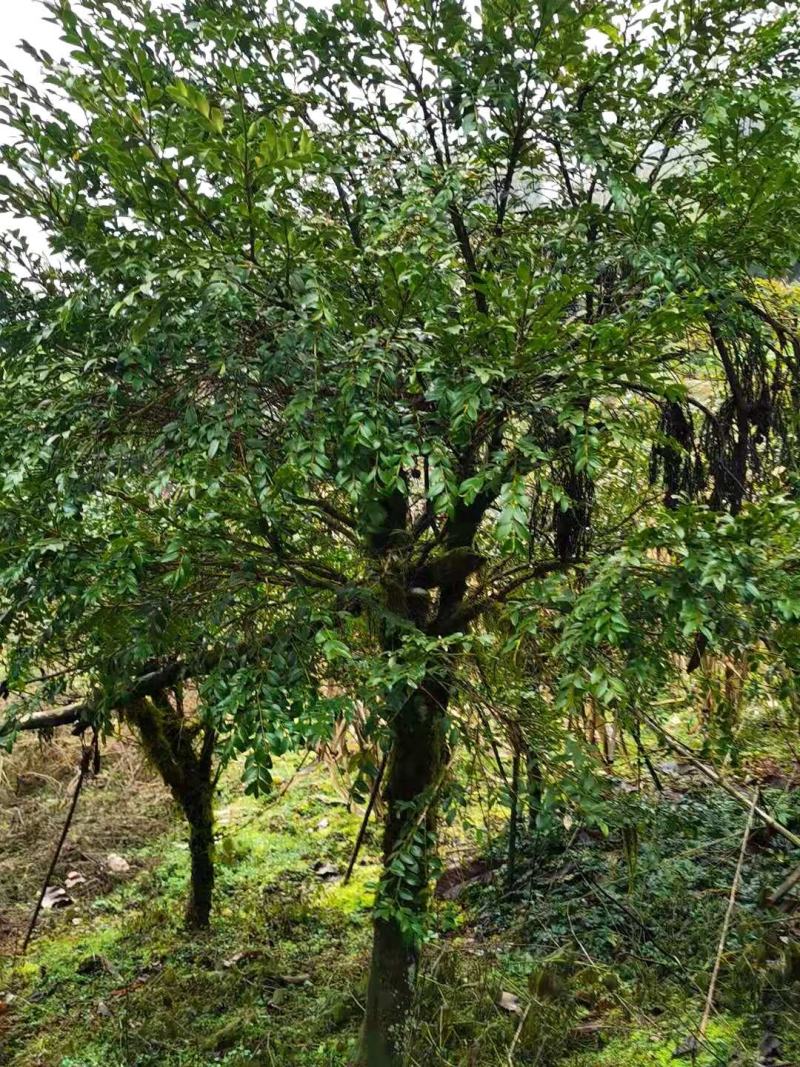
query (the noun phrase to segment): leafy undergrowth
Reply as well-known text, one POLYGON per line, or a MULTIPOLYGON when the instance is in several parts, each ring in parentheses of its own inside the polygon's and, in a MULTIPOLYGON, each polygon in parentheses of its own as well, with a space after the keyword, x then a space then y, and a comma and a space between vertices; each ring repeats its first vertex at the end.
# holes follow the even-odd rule
MULTIPOLYGON (((751 833, 731 928, 722 957, 712 1018, 702 1039, 698 1031, 747 814, 725 794, 711 788, 691 767, 670 762, 660 765, 664 794, 634 792, 624 780, 607 779, 599 809, 610 829, 605 832, 556 826, 530 840, 519 861, 512 889, 500 879, 466 888, 463 901, 470 913, 471 948, 495 959, 508 988, 529 1011, 520 1025, 518 1061, 574 1067, 667 1064, 683 1049, 698 1064, 800 1064, 800 918, 789 903, 785 912, 765 907, 764 899, 798 857, 787 853, 783 839, 761 827, 751 833)), ((782 786, 762 789, 763 803, 797 833, 800 828, 800 792, 787 790, 782 786)), ((498 1049, 491 1063, 504 1062, 498 1049)))
MULTIPOLYGON (((73 906, 48 914, 24 961, 8 956, 0 978, 3 1063, 13 1067, 192 1067, 219 1063, 271 1067, 344 1067, 352 1058, 363 1006, 369 950, 371 886, 377 874, 377 829, 372 829, 350 885, 340 880, 360 821, 337 797, 322 766, 300 769, 288 758, 279 764, 274 798, 245 798, 231 776, 225 779, 218 809, 218 874, 213 929, 190 937, 180 927, 189 856, 174 814, 154 839, 127 839, 130 873, 115 886, 89 882, 75 888, 73 906)), ((609 833, 555 827, 524 842, 512 891, 497 857, 453 869, 438 902, 440 932, 427 948, 411 1044, 410 1065, 469 1067, 520 1065, 576 1067, 644 1067, 670 1064, 676 1050, 696 1033, 742 832, 744 812, 678 767, 666 767, 667 799, 641 796, 610 781, 604 801, 609 833)), ((720 974, 715 1013, 696 1051, 696 1064, 756 1064, 759 1046, 780 1050, 767 1063, 800 1063, 800 962, 793 916, 762 907, 763 891, 784 876, 787 860, 778 841, 758 831, 748 852, 740 897, 720 974)), ((121 800, 114 790, 87 789, 82 818, 108 819, 121 800)), ((800 794, 768 789, 765 796, 791 825, 800 826, 800 794)))

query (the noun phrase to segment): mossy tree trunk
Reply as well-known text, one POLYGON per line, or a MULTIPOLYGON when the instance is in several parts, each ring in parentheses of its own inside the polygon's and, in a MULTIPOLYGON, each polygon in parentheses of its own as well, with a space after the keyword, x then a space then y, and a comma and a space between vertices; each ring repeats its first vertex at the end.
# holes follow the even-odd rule
POLYGON ((189 894, 186 911, 186 925, 190 928, 201 929, 209 926, 214 880, 213 835, 213 787, 210 764, 205 769, 202 759, 198 759, 200 773, 197 781, 184 802, 183 809, 190 827, 189 839, 191 866, 189 894))
MULTIPOLYGON (((452 654, 431 660, 422 683, 410 693, 391 722, 392 742, 384 799, 386 804, 382 872, 378 901, 401 903, 405 921, 402 926, 395 908, 379 908, 374 922, 373 945, 365 1016, 358 1059, 359 1067, 402 1067, 408 1022, 413 1002, 419 958, 419 941, 412 934, 423 926, 428 906, 428 886, 439 793, 447 763, 447 711, 452 689, 452 654), (400 886, 391 864, 413 844, 416 878, 410 881, 407 865, 402 877, 403 898, 395 895, 400 886)), ((382 501, 383 518, 371 536, 371 550, 381 560, 382 582, 390 615, 404 624, 382 622, 384 648, 388 651, 398 648, 404 628, 415 627, 430 637, 441 638, 468 631, 472 617, 466 609, 468 581, 481 567, 484 559, 472 548, 483 515, 494 499, 494 490, 479 495, 470 504, 460 503, 448 520, 440 551, 431 556, 426 550, 417 566, 409 566, 403 550, 395 554, 395 546, 406 546, 413 530, 404 493, 397 491, 382 501)), ((473 456, 467 453, 461 473, 464 478, 473 473, 473 456)), ((500 447, 499 431, 492 446, 500 447)))
POLYGON ((128 709, 127 714, 129 720, 139 733, 145 752, 168 786, 189 824, 189 841, 191 864, 189 892, 186 910, 186 926, 192 929, 203 929, 209 926, 214 880, 213 842, 213 760, 215 733, 210 727, 187 723, 183 716, 180 699, 176 697, 175 704, 164 691, 153 697, 142 699, 128 709))
MULTIPOLYGON (((445 763, 445 714, 449 697, 446 686, 430 676, 408 700, 397 717, 385 797, 387 808, 383 846, 384 872, 380 891, 391 895, 394 885, 394 876, 389 868, 394 858, 408 847, 420 828, 430 832, 434 830, 436 795, 445 763)), ((374 926, 373 948, 360 1060, 365 1067, 398 1067, 402 1064, 406 1024, 413 1000, 419 953, 418 942, 402 929, 397 918, 377 917, 374 926)), ((404 881, 403 886, 412 899, 401 902, 413 916, 422 919, 428 904, 428 844, 423 845, 415 883, 404 881)))

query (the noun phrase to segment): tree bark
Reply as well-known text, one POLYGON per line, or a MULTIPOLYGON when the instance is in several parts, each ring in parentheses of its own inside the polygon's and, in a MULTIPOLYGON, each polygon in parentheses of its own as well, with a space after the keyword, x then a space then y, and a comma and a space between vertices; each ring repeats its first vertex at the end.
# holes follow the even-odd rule
POLYGON ((214 879, 213 842, 213 808, 211 782, 198 783, 197 795, 188 800, 183 806, 190 829, 189 841, 191 864, 190 884, 186 910, 186 926, 191 929, 204 929, 209 927, 214 879))
POLYGON ((156 768, 186 817, 190 830, 189 840, 191 867, 189 891, 186 912, 186 926, 191 929, 203 929, 209 926, 214 880, 213 847, 213 789, 212 773, 215 732, 209 727, 201 727, 202 740, 197 751, 192 742, 199 729, 190 729, 179 708, 173 706, 166 694, 162 692, 132 704, 127 711, 128 718, 138 731, 146 753, 156 768))
MULTIPOLYGON (((435 824, 435 796, 446 761, 445 714, 449 698, 448 686, 436 678, 428 676, 419 690, 410 696, 396 718, 385 798, 387 809, 383 848, 383 870, 380 892, 390 898, 396 883, 389 866, 398 854, 404 854, 419 830, 433 831, 435 824)), ((376 917, 366 1008, 359 1061, 365 1067, 402 1067, 407 1023, 413 999, 419 954, 418 945, 392 914, 376 917)), ((412 881, 404 879, 402 885, 413 899, 399 901, 417 919, 423 919, 428 903, 429 843, 426 839, 412 881)))
MULTIPOLYGON (((420 929, 428 907, 429 864, 438 792, 447 763, 446 714, 453 684, 443 663, 430 667, 420 687, 408 695, 391 722, 392 742, 385 794, 386 807, 382 873, 375 916, 373 944, 365 1017, 358 1060, 361 1067, 402 1067, 419 957, 419 943, 412 928, 420 929), (406 859, 401 882, 391 866, 400 854, 406 859), (408 857, 413 855, 416 863, 408 867, 408 857), (413 840, 414 853, 406 851, 413 840), (401 927, 399 913, 406 921, 401 927)), ((469 577, 481 567, 482 557, 471 549, 483 515, 494 499, 496 488, 480 494, 468 505, 461 502, 449 516, 440 554, 425 560, 410 575, 404 565, 397 572, 385 567, 383 583, 391 613, 431 636, 441 638, 469 628, 469 619, 461 616, 469 577), (438 607, 427 591, 439 588, 438 607)), ((384 518, 371 540, 372 550, 388 565, 390 545, 408 524, 408 503, 403 494, 395 491, 384 503, 384 518)), ((387 652, 402 641, 394 625, 383 624, 382 641, 387 652)), ((461 470, 462 478, 470 475, 473 455, 468 449, 461 470)))

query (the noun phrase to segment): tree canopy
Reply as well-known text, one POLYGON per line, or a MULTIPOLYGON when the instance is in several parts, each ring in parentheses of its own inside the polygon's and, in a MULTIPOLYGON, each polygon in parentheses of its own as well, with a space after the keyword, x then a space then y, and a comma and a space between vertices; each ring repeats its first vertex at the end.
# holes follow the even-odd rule
MULTIPOLYGON (((378 903, 364 1054, 369 1065, 397 1063, 424 914, 438 804, 460 731, 459 705, 487 655, 514 661, 563 616, 564 701, 586 691, 635 703, 636 686, 663 679, 641 613, 664 624, 663 653, 702 651, 722 633, 708 624, 723 595, 734 601, 729 629, 747 626, 737 605, 757 600, 757 547, 748 525, 766 515, 795 565, 794 420, 800 364, 796 293, 786 284, 797 264, 800 227, 800 61, 796 5, 737 0, 639 2, 346 0, 325 8, 291 2, 194 0, 157 7, 145 0, 49 2, 70 54, 63 62, 28 46, 44 73, 40 87, 3 71, 0 209, 39 225, 52 254, 37 256, 13 230, 3 239, 2 314, 2 622, 10 686, 41 700, 83 677, 101 694, 93 712, 97 725, 148 664, 218 655, 203 683, 204 714, 233 752, 247 751, 252 786, 268 788, 270 751, 322 737, 357 700, 368 708, 372 733, 389 753, 384 877, 378 903), (622 673, 586 664, 604 642, 622 673), (651 548, 681 559, 658 569, 651 548), (58 671, 44 690, 36 678, 53 663, 58 671)), ((795 603, 764 596, 746 643, 796 619, 795 603)))

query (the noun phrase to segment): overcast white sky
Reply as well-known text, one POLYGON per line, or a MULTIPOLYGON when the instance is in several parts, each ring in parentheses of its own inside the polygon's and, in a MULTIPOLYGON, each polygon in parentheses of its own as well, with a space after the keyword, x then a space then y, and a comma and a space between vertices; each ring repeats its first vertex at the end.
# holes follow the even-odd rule
MULTIPOLYGON (((43 48, 55 56, 63 54, 65 47, 60 41, 56 27, 45 21, 46 12, 37 0, 0 0, 0 58, 13 69, 18 69, 33 82, 37 80, 37 66, 32 59, 19 49, 19 41, 24 38, 36 47, 43 48)), ((20 229, 28 238, 33 248, 41 252, 47 252, 46 244, 37 226, 28 220, 22 221, 0 214, 0 228, 20 229)))
POLYGON ((52 54, 58 54, 65 47, 60 44, 56 28, 44 20, 45 12, 38 0, 0 0, 0 6, 3 10, 0 16, 0 58, 11 66, 21 70, 27 75, 33 73, 35 65, 17 46, 23 37, 36 47, 43 47, 52 54))

